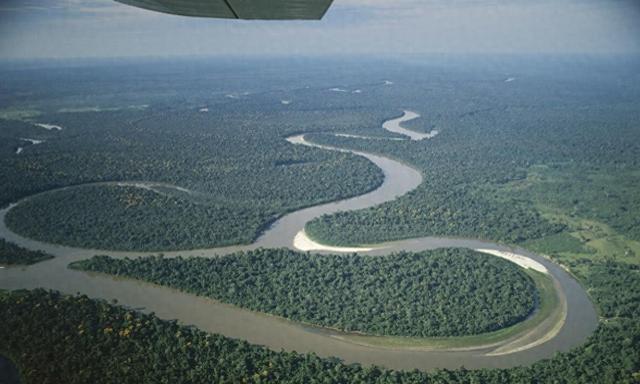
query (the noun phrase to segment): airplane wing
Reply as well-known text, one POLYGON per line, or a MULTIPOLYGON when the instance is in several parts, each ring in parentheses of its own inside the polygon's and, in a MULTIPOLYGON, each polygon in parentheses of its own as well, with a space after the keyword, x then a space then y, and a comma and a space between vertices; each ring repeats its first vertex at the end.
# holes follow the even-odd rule
POLYGON ((149 10, 178 15, 217 18, 244 19, 287 20, 318 20, 322 18, 330 6, 333 0, 114 0, 121 3, 149 10))

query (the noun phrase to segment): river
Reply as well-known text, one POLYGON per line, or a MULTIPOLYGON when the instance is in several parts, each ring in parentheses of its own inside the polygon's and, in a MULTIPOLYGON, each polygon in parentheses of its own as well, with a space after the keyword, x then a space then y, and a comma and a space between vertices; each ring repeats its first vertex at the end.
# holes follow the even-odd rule
MULTIPOLYGON (((373 364, 393 369, 478 368, 509 367, 529 364, 582 344, 597 326, 598 319, 594 307, 583 288, 560 266, 543 257, 525 250, 479 240, 444 237, 425 237, 383 244, 360 252, 372 256, 388 254, 399 250, 416 251, 446 247, 458 247, 515 253, 543 265, 553 279, 560 299, 561 321, 544 321, 539 325, 496 345, 465 350, 428 350, 375 347, 358 344, 342 339, 334 332, 243 309, 206 298, 198 297, 172 289, 137 281, 72 270, 67 268, 68 263, 103 253, 115 257, 136 257, 158 253, 142 252, 121 252, 75 248, 41 242, 18 235, 6 227, 4 218, 13 205, 0 211, 0 236, 23 247, 45 251, 57 257, 28 267, 12 267, 0 269, 0 288, 11 289, 44 287, 71 294, 79 292, 94 298, 117 299, 119 304, 150 312, 164 319, 177 319, 184 324, 194 325, 202 330, 241 339, 279 351, 313 352, 321 356, 336 356, 348 363, 373 364)), ((325 214, 374 206, 394 199, 416 188, 422 181, 421 173, 410 166, 380 155, 321 146, 305 141, 303 135, 287 138, 290 143, 317 147, 322 150, 334 150, 347 151, 366 158, 383 170, 385 178, 380 187, 368 193, 340 201, 302 209, 283 216, 272 224, 252 245, 162 253, 167 257, 179 255, 186 256, 214 257, 236 251, 255 249, 261 247, 286 247, 295 249, 294 239, 308 221, 325 214)), ((406 111, 402 117, 384 122, 387 128, 408 120, 406 111)))

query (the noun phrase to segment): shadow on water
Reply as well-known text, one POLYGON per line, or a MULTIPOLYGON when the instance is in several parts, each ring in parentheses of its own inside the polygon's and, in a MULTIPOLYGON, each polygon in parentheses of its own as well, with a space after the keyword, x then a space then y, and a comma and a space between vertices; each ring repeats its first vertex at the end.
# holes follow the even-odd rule
POLYGON ((11 360, 1 355, 0 356, 0 384, 18 384, 20 383, 18 370, 17 369, 11 360))

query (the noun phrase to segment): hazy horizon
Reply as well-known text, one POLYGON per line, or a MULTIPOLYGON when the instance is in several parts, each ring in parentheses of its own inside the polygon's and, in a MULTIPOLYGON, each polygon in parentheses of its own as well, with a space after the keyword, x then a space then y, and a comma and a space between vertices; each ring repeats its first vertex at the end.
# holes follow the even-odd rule
POLYGON ((639 54, 640 48, 640 4, 634 1, 574 0, 529 2, 517 1, 433 0, 429 1, 407 0, 390 3, 379 0, 336 0, 322 21, 251 21, 193 18, 156 13, 124 5, 111 0, 10 0, 0 5, 0 59, 171 57, 194 56, 341 56, 364 55, 390 57, 400 54, 422 55, 429 54, 455 55, 462 54, 577 54, 600 55, 639 54))

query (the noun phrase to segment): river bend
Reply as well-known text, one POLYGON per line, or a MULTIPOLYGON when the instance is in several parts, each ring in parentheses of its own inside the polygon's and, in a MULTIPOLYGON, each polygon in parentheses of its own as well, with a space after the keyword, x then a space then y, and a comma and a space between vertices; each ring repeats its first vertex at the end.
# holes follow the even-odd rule
MULTIPOLYGON (((70 247, 42 242, 20 236, 5 226, 5 215, 15 204, 0 211, 0 236, 25 248, 47 251, 57 257, 31 266, 0 269, 0 289, 29 289, 41 287, 71 294, 79 292, 94 298, 117 299, 120 304, 151 312, 164 319, 176 319, 185 324, 193 325, 205 331, 241 339, 273 349, 315 353, 321 356, 336 356, 348 363, 373 364, 393 369, 474 368, 510 367, 529 364, 582 344, 597 326, 597 314, 584 289, 560 266, 541 256, 522 249, 479 240, 444 237, 427 237, 404 240, 365 248, 330 248, 332 252, 357 252, 373 256, 387 254, 401 250, 417 251, 446 247, 460 247, 479 250, 494 254, 514 254, 544 268, 553 279, 560 299, 562 312, 561 321, 543 321, 540 325, 496 345, 480 346, 466 350, 434 350, 376 347, 361 345, 341 338, 339 333, 244 309, 153 284, 68 269, 67 265, 71 262, 102 254, 118 257, 135 257, 157 254, 149 252, 120 252, 70 247)), ((301 135, 287 138, 292 144, 307 145, 324 150, 339 150, 365 157, 381 169, 385 177, 381 187, 368 193, 352 198, 302 209, 282 216, 251 245, 185 251, 163 252, 166 257, 183 256, 214 257, 236 251, 255 249, 261 247, 286 247, 295 249, 294 241, 298 236, 298 241, 307 222, 324 214, 370 207, 392 200, 416 188, 422 181, 422 175, 418 170, 392 159, 375 154, 317 145, 307 141, 301 135)), ((400 124, 419 115, 406 110, 403 116, 384 122, 384 128, 399 134, 407 134, 400 124)), ((419 141, 435 136, 414 132, 407 136, 418 145, 429 145, 419 141)), ((124 185, 152 188, 160 183, 123 182, 124 185)))

